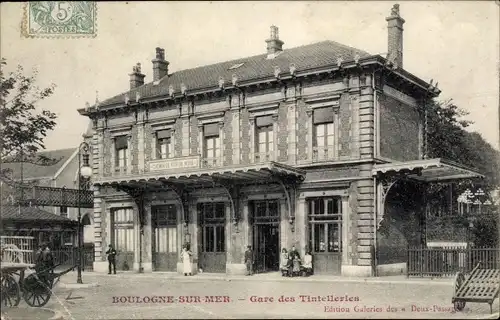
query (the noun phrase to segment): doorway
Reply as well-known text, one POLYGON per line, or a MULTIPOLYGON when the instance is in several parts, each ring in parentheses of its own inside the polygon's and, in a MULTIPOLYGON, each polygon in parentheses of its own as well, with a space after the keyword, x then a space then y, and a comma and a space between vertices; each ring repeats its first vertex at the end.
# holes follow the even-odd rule
POLYGON ((225 213, 226 207, 224 202, 217 202, 215 203, 209 202, 198 204, 198 212, 201 232, 200 243, 201 247, 199 259, 199 268, 203 269, 204 272, 223 273, 226 271, 226 267, 225 220, 225 213))
POLYGON ((279 200, 265 200, 261 201, 253 201, 253 249, 255 254, 254 259, 254 269, 256 273, 260 273, 274 271, 279 271, 280 234, 279 222, 280 218, 279 205, 279 200))
POLYGON ((152 258, 153 266, 155 271, 176 271, 177 267, 178 254, 177 235, 177 211, 175 205, 163 205, 152 207, 152 258))

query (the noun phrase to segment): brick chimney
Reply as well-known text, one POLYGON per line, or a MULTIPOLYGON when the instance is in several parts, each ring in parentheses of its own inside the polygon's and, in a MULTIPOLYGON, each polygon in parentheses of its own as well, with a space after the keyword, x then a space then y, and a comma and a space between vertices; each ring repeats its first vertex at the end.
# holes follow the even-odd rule
POLYGON ((279 40, 279 28, 274 25, 270 27, 270 38, 266 40, 267 46, 267 50, 268 58, 271 58, 283 51, 282 47, 284 43, 283 41, 279 40))
POLYGON ((388 23, 388 48, 387 59, 394 64, 395 68, 403 68, 403 24, 406 23, 404 19, 400 17, 399 10, 399 4, 396 4, 392 7, 390 16, 385 19, 388 23))
POLYGON ((165 53, 163 48, 156 47, 156 58, 152 60, 153 66, 153 81, 157 81, 164 77, 164 76, 168 75, 168 68, 169 62, 165 60, 165 53))
POLYGON ((141 65, 142 64, 138 63, 133 68, 133 70, 131 74, 129 74, 130 78, 130 89, 133 89, 138 87, 144 85, 144 81, 145 75, 141 73, 141 65))

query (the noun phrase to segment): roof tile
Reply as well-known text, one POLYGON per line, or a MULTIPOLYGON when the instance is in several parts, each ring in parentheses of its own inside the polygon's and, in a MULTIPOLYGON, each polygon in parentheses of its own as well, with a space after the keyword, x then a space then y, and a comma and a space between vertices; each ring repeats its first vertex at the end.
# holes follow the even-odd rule
POLYGON ((139 92, 142 98, 146 98, 164 95, 168 95, 169 86, 172 85, 176 92, 180 92, 181 83, 185 84, 188 90, 204 89, 218 86, 219 78, 223 77, 227 83, 231 83, 233 73, 238 76, 239 81, 244 81, 269 77, 274 75, 274 67, 279 66, 282 71, 288 71, 290 63, 294 63, 298 71, 324 67, 331 65, 336 65, 338 57, 346 61, 353 60, 357 53, 362 59, 371 55, 367 52, 332 41, 328 40, 308 45, 287 49, 273 59, 267 59, 267 54, 263 54, 250 57, 233 60, 175 72, 161 79, 157 85, 151 82, 108 99, 100 103, 100 107, 123 102, 126 94, 129 94, 130 99, 134 99, 136 92, 139 92), (242 66, 235 69, 230 69, 234 64, 244 63, 242 66))

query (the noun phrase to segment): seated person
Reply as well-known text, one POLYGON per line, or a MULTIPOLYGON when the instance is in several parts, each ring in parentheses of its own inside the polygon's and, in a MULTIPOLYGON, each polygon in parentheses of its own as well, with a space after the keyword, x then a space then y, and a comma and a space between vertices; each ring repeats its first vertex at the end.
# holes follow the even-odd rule
POLYGON ((311 251, 307 251, 304 257, 303 265, 302 266, 304 273, 304 275, 308 275, 307 276, 312 274, 312 256, 310 252, 311 251))
POLYGON ((283 277, 284 276, 289 276, 289 258, 287 250, 284 248, 283 247, 282 252, 280 258, 280 269, 283 277))

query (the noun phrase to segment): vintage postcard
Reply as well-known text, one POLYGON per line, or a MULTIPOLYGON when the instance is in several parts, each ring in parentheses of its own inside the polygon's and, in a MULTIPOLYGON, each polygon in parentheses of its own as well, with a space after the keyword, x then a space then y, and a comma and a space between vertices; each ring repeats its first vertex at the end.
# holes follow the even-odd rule
POLYGON ((500 262, 500 85, 499 42, 500 8, 499 1, 326 1, 166 2, 35 1, 0 3, 1 63, 0 136, 1 319, 196 319, 309 318, 492 319, 499 318, 500 262))

